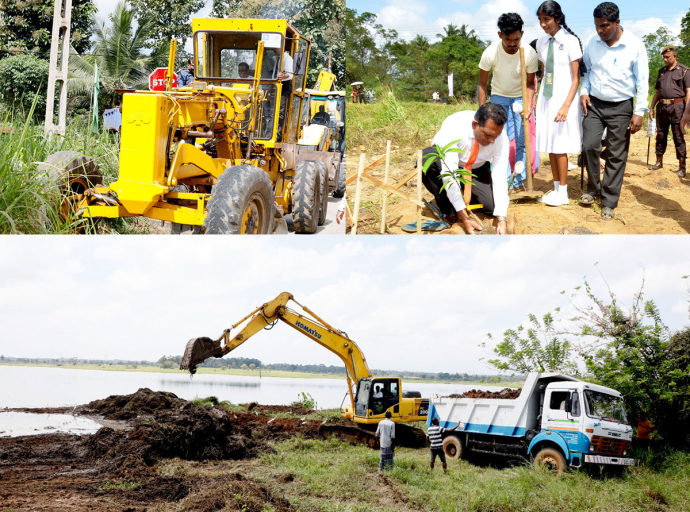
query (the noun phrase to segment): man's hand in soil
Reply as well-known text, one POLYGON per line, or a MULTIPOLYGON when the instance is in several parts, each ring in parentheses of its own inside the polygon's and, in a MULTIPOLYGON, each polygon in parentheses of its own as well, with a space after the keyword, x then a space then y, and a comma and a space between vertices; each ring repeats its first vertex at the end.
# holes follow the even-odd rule
POLYGON ((584 94, 586 95, 581 95, 580 102, 581 100, 581 106, 585 116, 587 116, 588 112, 588 106, 591 106, 591 101, 589 95, 584 94))
POLYGON ((463 228, 466 234, 473 235, 475 230, 481 231, 482 227, 474 220, 469 216, 467 210, 462 210, 464 211, 458 212, 458 224, 463 228))
POLYGON ((502 220, 497 223, 496 233, 499 235, 503 235, 507 234, 507 222, 503 220, 502 220))
POLYGON ((641 129, 643 120, 642 116, 637 115, 633 115, 629 125, 629 129, 631 130, 631 134, 633 134, 637 132, 641 129))

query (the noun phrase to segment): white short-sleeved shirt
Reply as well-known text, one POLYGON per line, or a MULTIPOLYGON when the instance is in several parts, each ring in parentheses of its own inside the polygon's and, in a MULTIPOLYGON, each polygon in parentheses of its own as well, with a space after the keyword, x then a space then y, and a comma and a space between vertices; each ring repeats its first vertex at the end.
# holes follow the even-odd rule
MULTIPOLYGON (((512 55, 506 54, 501 40, 491 44, 483 53, 479 64, 479 68, 484 71, 489 71, 493 70, 493 76, 491 82, 492 94, 513 98, 522 96, 522 82, 519 51, 512 55)), ((522 45, 525 50, 525 65, 527 73, 536 73, 538 66, 538 61, 536 52, 528 45, 522 45)))
MULTIPOLYGON (((581 58, 583 54, 580 44, 577 38, 561 29, 554 35, 554 79, 561 76, 568 77, 567 83, 568 90, 570 86, 571 74, 571 63, 581 58)), ((537 40, 537 56, 539 61, 543 62, 545 67, 548 54, 549 42, 552 36, 548 34, 544 35, 537 40)))

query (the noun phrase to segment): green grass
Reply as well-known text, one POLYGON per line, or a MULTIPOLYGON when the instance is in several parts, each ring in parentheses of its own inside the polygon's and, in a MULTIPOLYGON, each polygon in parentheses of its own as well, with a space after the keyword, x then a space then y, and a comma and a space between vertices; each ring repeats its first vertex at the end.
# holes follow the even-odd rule
MULTIPOLYGON (((114 136, 104 131, 95 134, 89 133, 85 122, 82 118, 68 119, 66 136, 55 135, 49 138, 44 136, 44 126, 30 121, 19 122, 6 113, 4 118, 0 120, 0 125, 5 132, 0 136, 0 234, 25 233, 63 233, 92 232, 95 228, 89 219, 62 218, 59 212, 62 201, 46 172, 38 171, 38 164, 55 152, 69 150, 91 157, 98 164, 106 185, 116 180, 119 166, 119 150, 114 136)), ((140 221, 118 219, 101 222, 98 228, 99 232, 118 232, 125 233, 147 231, 140 221)))

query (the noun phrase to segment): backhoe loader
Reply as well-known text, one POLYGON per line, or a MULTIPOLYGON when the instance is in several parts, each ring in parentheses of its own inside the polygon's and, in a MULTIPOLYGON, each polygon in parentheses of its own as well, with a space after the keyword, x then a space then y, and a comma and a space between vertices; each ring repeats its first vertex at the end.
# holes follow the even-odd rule
MULTIPOLYGON (((350 442, 366 444, 373 448, 378 446, 374 431, 379 422, 385 418, 386 411, 391 411, 392 421, 399 423, 425 421, 428 411, 429 399, 422 399, 419 392, 403 392, 401 379, 397 377, 384 377, 374 378, 358 345, 348 337, 346 333, 331 326, 308 308, 298 303, 291 294, 284 292, 273 300, 262 305, 225 331, 216 340, 207 337, 193 338, 187 343, 180 368, 195 373, 198 365, 212 357, 223 357, 263 329, 270 329, 280 320, 337 355, 345 365, 348 391, 350 403, 343 408, 343 416, 355 422, 357 426, 323 424, 320 430, 323 436, 335 435, 350 442), (301 307, 305 314, 292 310, 286 306, 291 301, 301 307), (234 337, 230 337, 230 331, 248 322, 234 337)), ((425 445, 425 436, 422 430, 406 425, 396 425, 396 445, 418 447, 425 445)))
MULTIPOLYGON (((285 20, 239 19, 192 19, 195 79, 188 87, 172 88, 176 43, 171 43, 166 91, 126 90, 123 95, 119 169, 117 180, 105 187, 97 165, 93 160, 75 152, 61 152, 50 156, 41 168, 48 171, 65 197, 62 207, 64 215, 96 219, 140 216, 170 222, 175 232, 266 234, 288 232, 284 214, 291 213, 296 233, 313 233, 326 219, 329 174, 337 175, 341 158, 326 148, 300 148, 302 114, 311 42, 285 20)), ((325 74, 317 84, 326 83, 332 84, 333 75, 325 74)))

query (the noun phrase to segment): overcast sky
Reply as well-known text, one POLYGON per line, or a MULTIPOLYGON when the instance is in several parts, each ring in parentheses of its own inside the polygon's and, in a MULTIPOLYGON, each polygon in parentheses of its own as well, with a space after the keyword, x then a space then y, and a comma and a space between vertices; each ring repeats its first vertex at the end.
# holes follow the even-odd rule
MULTIPOLYGON (((690 273, 690 237, 633 236, 435 237, 266 237, 250 239, 243 237, 3 237, 0 244, 0 355, 22 357, 63 357, 156 360, 163 354, 181 354, 188 339, 200 336, 215 337, 257 306, 287 291, 358 343, 372 368, 409 370, 482 373, 490 371, 480 359, 490 353, 477 347, 491 331, 497 340, 502 332, 525 321, 528 313, 541 314, 568 303, 561 290, 571 290, 587 276, 596 290, 604 290, 595 261, 618 296, 626 303, 638 287, 645 267, 647 296, 656 300, 669 327, 677 329, 687 325, 687 288, 682 276, 690 273)), ((341 364, 338 358, 287 326, 279 323, 272 331, 261 332, 233 352, 231 356, 256 357, 264 363, 341 364)))
MULTIPOLYGON (((431 0, 347 0, 347 7, 362 12, 368 11, 378 15, 378 22, 388 29, 396 29, 401 37, 410 40, 420 33, 434 42, 437 33, 442 33, 442 29, 450 23, 460 26, 466 24, 477 32, 483 40, 498 40, 496 22, 501 13, 518 12, 525 22, 525 38, 530 41, 545 34, 538 24, 535 12, 543 0, 451 0, 441 3, 431 0)), ((651 1, 645 0, 627 0, 616 2, 620 9, 622 26, 639 37, 654 32, 661 26, 667 26, 676 37, 680 32, 680 22, 688 10, 687 4, 663 0, 651 1)), ((563 0, 559 2, 566 17, 566 24, 584 41, 594 33, 592 12, 601 0, 563 0)))

